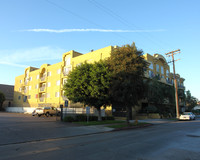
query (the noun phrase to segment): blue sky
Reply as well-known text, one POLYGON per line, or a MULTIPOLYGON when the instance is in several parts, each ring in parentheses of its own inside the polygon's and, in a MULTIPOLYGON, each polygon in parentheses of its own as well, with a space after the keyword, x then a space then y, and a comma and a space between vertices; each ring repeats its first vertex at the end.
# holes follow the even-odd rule
MULTIPOLYGON (((121 46, 125 44, 130 44, 134 41, 137 47, 146 53, 153 54, 158 53, 165 56, 165 53, 181 48, 181 53, 174 57, 181 60, 176 62, 176 72, 180 74, 185 80, 186 90, 190 90, 193 96, 200 99, 199 70, 199 62, 200 56, 199 52, 200 32, 200 0, 167 0, 163 1, 159 0, 83 0, 7 0, 0 0, 0 18, 1 22, 0 29, 0 74, 1 72, 0 84, 9 84, 14 85, 15 77, 24 73, 25 67, 30 66, 39 67, 45 63, 53 64, 61 61, 62 54, 70 50, 75 50, 82 53, 87 53, 92 49, 96 50, 111 45, 116 45, 121 46)), ((165 58, 170 62, 170 58, 165 58)), ((171 69, 172 72, 172 65, 170 65, 171 69)))

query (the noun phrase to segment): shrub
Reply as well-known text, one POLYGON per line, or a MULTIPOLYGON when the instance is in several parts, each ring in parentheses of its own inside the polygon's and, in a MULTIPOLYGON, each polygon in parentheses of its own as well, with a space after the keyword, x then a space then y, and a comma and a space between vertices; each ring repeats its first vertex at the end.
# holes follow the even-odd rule
POLYGON ((76 121, 87 121, 87 116, 86 115, 80 114, 81 115, 76 115, 75 120, 76 121))
POLYGON ((102 120, 114 120, 116 119, 112 116, 105 116, 107 117, 102 117, 102 120))
MULTIPOLYGON (((81 114, 79 115, 74 116, 76 117, 70 116, 68 116, 64 117, 64 121, 67 122, 78 122, 83 121, 81 122, 87 121, 87 115, 81 114)), ((89 117, 89 121, 98 121, 98 116, 96 116, 90 115, 89 117)), ((112 116, 105 116, 107 117, 102 117, 102 120, 114 120, 114 117, 112 116)))
POLYGON ((155 106, 149 106, 146 108, 148 113, 156 113, 157 109, 155 106))
POLYGON ((63 121, 66 122, 74 122, 75 121, 74 117, 70 116, 65 116, 67 117, 64 117, 63 121))

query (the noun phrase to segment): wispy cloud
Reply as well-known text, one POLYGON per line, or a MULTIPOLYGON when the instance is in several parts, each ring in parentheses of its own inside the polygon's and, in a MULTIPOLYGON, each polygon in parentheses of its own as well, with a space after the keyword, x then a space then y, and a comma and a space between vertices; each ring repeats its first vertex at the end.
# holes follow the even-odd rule
POLYGON ((20 31, 35 32, 43 32, 58 33, 74 32, 118 32, 118 33, 122 32, 126 33, 124 32, 162 32, 167 31, 163 29, 147 30, 120 30, 104 29, 58 29, 60 30, 52 29, 28 29, 26 30, 22 30, 20 31))
POLYGON ((0 64, 13 66, 18 67, 23 67, 23 68, 27 67, 30 62, 43 61, 52 60, 56 60, 60 59, 60 58, 65 51, 63 49, 57 48, 53 48, 45 46, 45 47, 32 48, 28 49, 10 50, 0 50, 0 64))

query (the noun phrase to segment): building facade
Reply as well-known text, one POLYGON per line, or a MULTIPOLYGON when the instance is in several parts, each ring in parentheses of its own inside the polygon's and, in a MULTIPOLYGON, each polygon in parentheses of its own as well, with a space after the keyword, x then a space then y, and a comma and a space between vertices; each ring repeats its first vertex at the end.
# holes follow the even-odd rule
MULTIPOLYGON (((71 71, 77 66, 84 62, 93 63, 102 59, 105 59, 110 56, 110 54, 114 48, 113 46, 109 46, 95 51, 92 51, 86 54, 82 54, 73 50, 68 52, 64 53, 62 57, 62 61, 56 64, 51 65, 47 64, 44 64, 39 68, 30 67, 26 68, 24 74, 19 76, 15 78, 14 97, 14 106, 19 107, 40 107, 49 106, 60 107, 60 105, 64 105, 65 107, 66 97, 64 97, 63 88, 64 84, 67 80, 67 74, 71 71)), ((81 107, 81 104, 74 104, 69 102, 69 107, 81 107)))
MULTIPOLYGON (((117 46, 110 46, 94 51, 92 51, 86 54, 82 54, 73 50, 68 52, 64 53, 62 57, 62 61, 56 64, 51 65, 47 64, 44 64, 39 68, 30 67, 26 68, 24 74, 19 76, 15 78, 14 97, 14 107, 40 107, 49 106, 60 107, 60 105, 66 106, 66 97, 62 96, 64 95, 63 88, 64 84, 67 80, 67 74, 71 71, 77 66, 84 62, 93 63, 97 61, 105 59, 109 57, 111 53, 117 46)), ((154 54, 153 56, 149 54, 145 54, 144 59, 149 63, 149 67, 145 74, 145 78, 151 78, 156 75, 160 75, 160 81, 169 85, 173 85, 173 74, 170 73, 170 68, 166 61, 166 60, 163 56, 158 54, 154 54)), ((177 75, 178 79, 179 86, 184 89, 184 84, 183 86, 184 79, 177 75)), ((68 107, 81 107, 84 105, 78 103, 74 104, 69 102, 68 107)))

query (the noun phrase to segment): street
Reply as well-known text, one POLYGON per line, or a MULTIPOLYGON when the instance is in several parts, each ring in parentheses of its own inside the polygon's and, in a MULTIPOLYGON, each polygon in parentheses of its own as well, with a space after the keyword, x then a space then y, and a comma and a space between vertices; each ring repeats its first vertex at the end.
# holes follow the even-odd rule
POLYGON ((199 146, 200 142, 200 120, 198 119, 194 121, 181 121, 158 124, 145 128, 129 130, 105 132, 106 131, 110 131, 102 127, 87 127, 74 125, 72 124, 55 121, 54 117, 49 119, 44 117, 39 118, 26 115, 10 113, 0 113, 0 125, 1 123, 0 131, 0 159, 30 160, 33 159, 66 159, 71 160, 82 159, 93 160, 108 159, 119 160, 123 159, 140 160, 198 160, 200 156, 200 150, 199 146))

